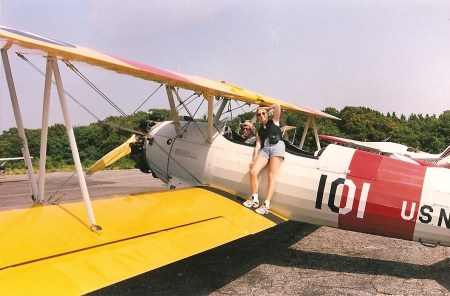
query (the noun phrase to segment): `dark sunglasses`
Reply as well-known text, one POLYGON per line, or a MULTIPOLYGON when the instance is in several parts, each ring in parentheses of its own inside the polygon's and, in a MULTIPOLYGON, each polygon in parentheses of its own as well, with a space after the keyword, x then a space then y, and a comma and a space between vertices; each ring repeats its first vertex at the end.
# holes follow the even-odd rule
POLYGON ((250 128, 244 127, 240 129, 243 131, 250 131, 250 128))
POLYGON ((267 112, 260 112, 262 113, 257 113, 257 116, 261 116, 264 115, 265 117, 266 113, 267 112))

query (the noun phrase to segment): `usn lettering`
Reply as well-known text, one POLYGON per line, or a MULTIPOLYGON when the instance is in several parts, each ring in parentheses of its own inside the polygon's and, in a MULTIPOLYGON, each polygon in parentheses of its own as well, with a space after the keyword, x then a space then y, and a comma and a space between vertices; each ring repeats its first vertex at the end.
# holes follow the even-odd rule
MULTIPOLYGON (((355 198, 355 194, 357 187, 351 179, 337 178, 331 182, 328 197, 327 206, 332 212, 344 215, 352 211, 355 198), (346 203, 344 207, 340 208, 336 203, 336 196, 339 186, 345 186, 348 190, 346 203)), ((446 208, 438 208, 427 205, 422 205, 419 210, 418 217, 418 221, 423 224, 434 225, 450 229, 450 210, 446 208)), ((357 218, 364 218, 367 200, 370 188, 370 183, 363 182, 361 193, 357 209, 357 218)), ((400 215, 403 220, 412 220, 415 216, 417 205, 415 202, 410 202, 403 200, 400 215)), ((316 199, 315 208, 321 210, 325 193, 325 188, 328 176, 322 174, 319 183, 316 199)))

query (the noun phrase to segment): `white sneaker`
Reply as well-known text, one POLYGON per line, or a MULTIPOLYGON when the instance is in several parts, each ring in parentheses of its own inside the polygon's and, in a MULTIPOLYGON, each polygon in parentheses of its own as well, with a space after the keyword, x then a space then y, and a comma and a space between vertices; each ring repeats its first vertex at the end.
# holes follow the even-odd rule
POLYGON ((248 208, 252 208, 250 207, 257 208, 259 205, 259 200, 257 199, 253 199, 253 197, 251 197, 251 198, 244 202, 243 205, 248 208))
POLYGON ((255 210, 258 214, 265 215, 263 214, 268 214, 269 212, 270 207, 265 204, 263 204, 263 205, 255 210))

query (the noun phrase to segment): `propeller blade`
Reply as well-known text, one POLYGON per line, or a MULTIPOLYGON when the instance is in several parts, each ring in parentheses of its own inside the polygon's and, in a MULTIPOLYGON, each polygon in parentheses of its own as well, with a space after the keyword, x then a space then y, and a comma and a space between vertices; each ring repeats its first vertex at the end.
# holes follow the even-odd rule
POLYGON ((130 144, 136 142, 137 140, 136 135, 132 135, 129 139, 119 146, 113 150, 111 151, 100 159, 93 165, 89 168, 87 169, 86 173, 87 175, 91 175, 97 171, 103 169, 108 166, 112 164, 123 157, 127 155, 131 152, 130 144))

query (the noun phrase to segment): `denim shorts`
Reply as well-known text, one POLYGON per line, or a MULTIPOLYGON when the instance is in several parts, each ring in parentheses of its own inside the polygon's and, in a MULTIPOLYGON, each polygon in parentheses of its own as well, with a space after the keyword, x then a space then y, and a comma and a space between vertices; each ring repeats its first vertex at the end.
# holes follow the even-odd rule
POLYGON ((264 147, 259 150, 258 154, 268 159, 272 157, 277 156, 282 157, 284 160, 285 150, 285 145, 282 139, 276 144, 270 144, 268 139, 266 139, 264 143, 264 147))

